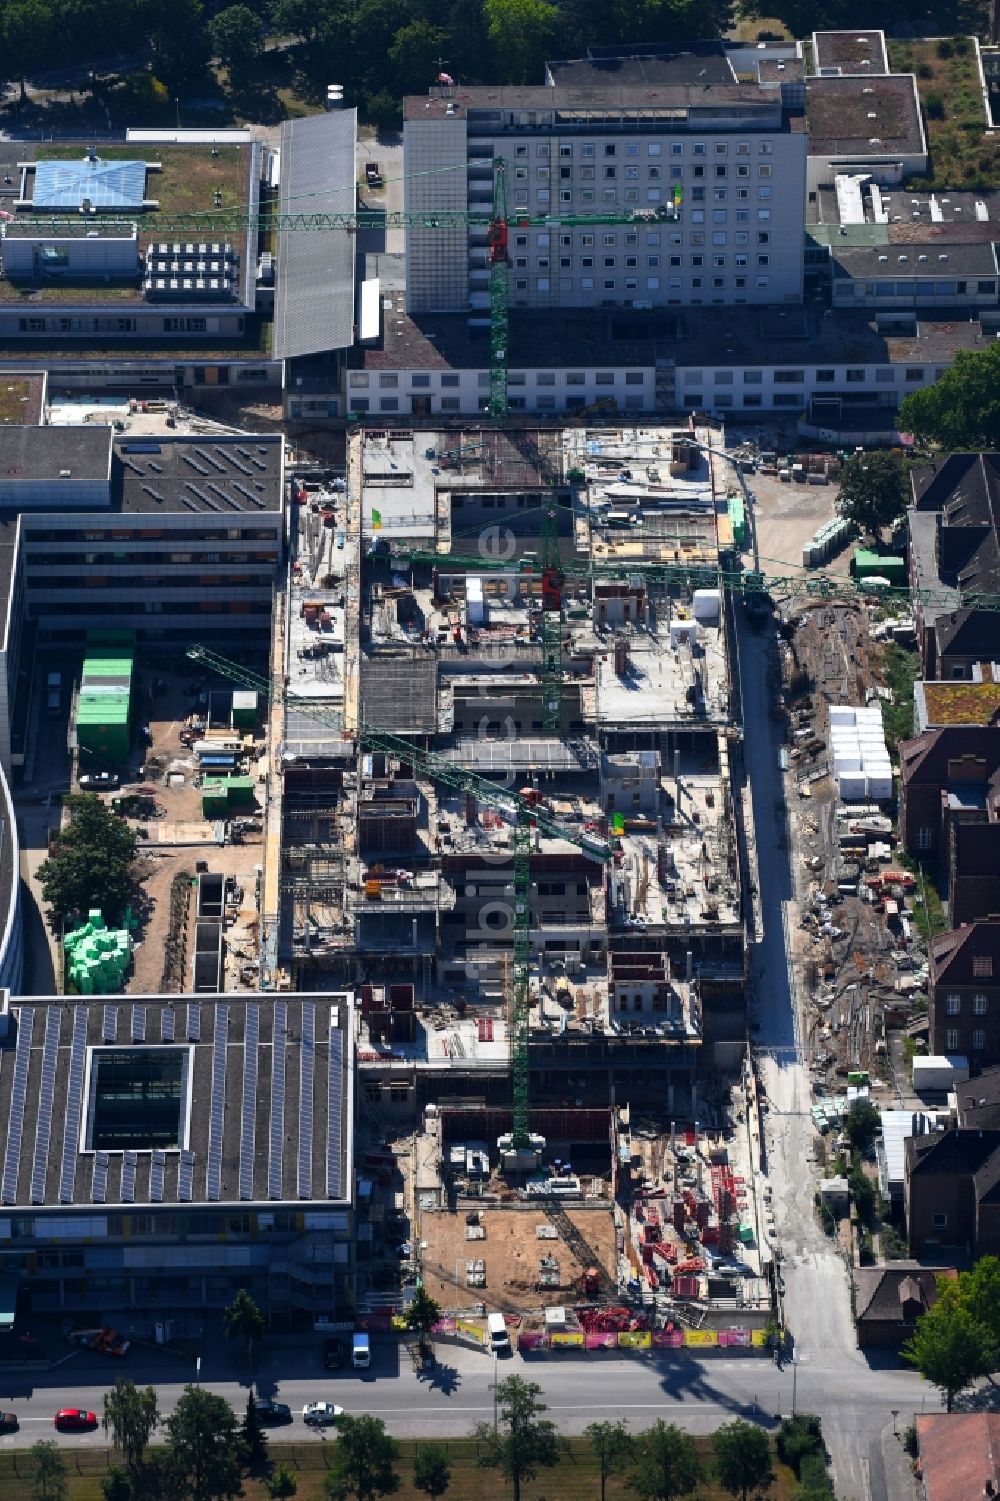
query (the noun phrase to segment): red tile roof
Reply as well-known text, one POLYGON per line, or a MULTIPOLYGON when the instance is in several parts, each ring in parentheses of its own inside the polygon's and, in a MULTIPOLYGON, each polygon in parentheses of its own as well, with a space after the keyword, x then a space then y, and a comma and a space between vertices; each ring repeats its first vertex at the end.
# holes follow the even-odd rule
POLYGON ((1000 1480, 1000 1415, 991 1413, 959 1414, 917 1415, 916 1423, 919 1445, 921 1470, 927 1501, 984 1501, 988 1481, 994 1487, 1000 1480))

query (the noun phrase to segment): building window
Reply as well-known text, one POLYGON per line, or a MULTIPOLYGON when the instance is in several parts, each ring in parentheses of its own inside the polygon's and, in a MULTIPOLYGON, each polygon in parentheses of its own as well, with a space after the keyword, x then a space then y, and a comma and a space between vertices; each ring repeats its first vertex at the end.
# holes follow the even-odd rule
POLYGON ((955 1016, 960 1014, 960 997, 956 994, 951 994, 946 997, 946 1014, 950 1016, 955 1016))
POLYGON ((984 1029, 974 1029, 972 1032, 972 1047, 973 1051, 983 1051, 986 1046, 986 1035, 984 1029))
POLYGON ((762 384, 762 370, 746 370, 743 374, 743 380, 744 384, 754 384, 758 385, 762 384))
POLYGON ((932 1214, 932 1224, 934 1229, 939 1230, 943 1230, 947 1229, 948 1221, 948 1217, 946 1213, 936 1212, 932 1214))
POLYGON ((776 384, 787 383, 793 383, 798 384, 804 381, 804 370, 777 370, 774 374, 774 381, 776 384))
POLYGON ((459 386, 460 382, 460 377, 456 374, 441 374, 441 384, 442 388, 454 388, 459 386))
POLYGON ((398 386, 398 374, 388 374, 384 373, 379 375, 379 385, 381 389, 396 389, 398 386))
POLYGON ((399 400, 395 397, 390 398, 382 398, 380 405, 380 410, 384 412, 395 412, 399 410, 399 400))
POLYGON ((973 1014, 981 1016, 987 1014, 988 1004, 988 997, 984 994, 976 994, 973 998, 973 1014))
POLYGON ((450 412, 459 411, 461 407, 460 398, 454 397, 443 397, 441 400, 441 408, 442 412, 450 412))
POLYGON ((923 379, 924 373, 922 367, 908 367, 905 372, 905 381, 908 383, 920 383, 923 379))
POLYGON ((946 1050, 950 1052, 957 1051, 959 1044, 959 1034, 957 1029, 947 1029, 945 1035, 945 1040, 946 1050))
POLYGON ((933 846, 933 840, 932 829, 928 827, 922 827, 917 830, 915 843, 918 850, 930 850, 933 846))
POLYGON ((993 973, 993 961, 992 956, 986 955, 973 956, 972 967, 972 972, 975 977, 984 978, 992 977, 993 973))
POLYGON ((431 386, 431 379, 429 374, 424 374, 416 373, 411 376, 411 388, 416 389, 425 389, 431 386))
POLYGON ((352 388, 367 388, 369 384, 369 376, 367 372, 351 372, 349 375, 349 386, 352 388))

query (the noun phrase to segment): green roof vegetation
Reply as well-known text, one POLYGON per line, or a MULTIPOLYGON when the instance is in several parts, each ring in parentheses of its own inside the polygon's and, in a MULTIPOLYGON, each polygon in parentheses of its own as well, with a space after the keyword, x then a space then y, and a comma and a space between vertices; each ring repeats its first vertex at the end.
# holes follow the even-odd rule
POLYGON ((992 190, 1000 177, 1000 140, 987 137, 988 124, 972 38, 959 36, 949 39, 905 41, 886 39, 892 71, 915 73, 927 133, 930 162, 926 185, 930 189, 992 190))

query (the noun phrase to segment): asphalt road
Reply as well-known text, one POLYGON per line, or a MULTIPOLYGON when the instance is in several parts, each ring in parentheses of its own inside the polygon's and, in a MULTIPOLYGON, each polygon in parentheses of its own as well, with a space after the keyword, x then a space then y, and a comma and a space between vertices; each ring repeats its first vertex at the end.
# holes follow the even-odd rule
MULTIPOLYGON (((828 1360, 804 1354, 795 1372, 787 1365, 780 1371, 760 1356, 695 1358, 680 1353, 623 1358, 616 1355, 510 1358, 498 1364, 500 1378, 515 1371, 539 1383, 560 1430, 572 1435, 602 1416, 622 1416, 637 1431, 661 1416, 695 1432, 707 1432, 739 1415, 773 1424, 775 1413, 791 1411, 793 1380, 797 1407, 823 1413, 825 1423, 838 1430, 872 1430, 872 1397, 858 1388, 863 1367, 847 1366, 835 1354, 828 1360)), ((305 1439, 311 1435, 299 1416, 305 1402, 318 1400, 336 1401, 351 1413, 366 1412, 383 1419, 395 1436, 465 1436, 478 1422, 492 1419, 493 1361, 481 1350, 438 1344, 438 1367, 431 1377, 419 1377, 397 1361, 395 1341, 373 1341, 376 1362, 373 1374, 321 1372, 314 1339, 308 1352, 285 1345, 262 1344, 254 1371, 258 1391, 290 1404, 296 1419, 279 1432, 284 1439, 305 1439)), ((0 1403, 19 1414, 20 1434, 0 1438, 0 1447, 22 1446, 48 1436, 67 1447, 104 1446, 106 1439, 100 1428, 89 1434, 53 1434, 52 1417, 59 1406, 81 1407, 101 1413, 104 1390, 117 1373, 157 1387, 162 1415, 169 1415, 194 1369, 182 1369, 161 1352, 137 1348, 121 1363, 85 1352, 73 1353, 33 1388, 16 1375, 1 1377, 0 1403)), ((247 1374, 236 1375, 228 1350, 203 1362, 202 1384, 221 1394, 241 1413, 247 1400, 247 1374)), ((907 1372, 879 1372, 877 1421, 893 1405, 905 1412, 920 1404, 915 1378, 907 1372)))

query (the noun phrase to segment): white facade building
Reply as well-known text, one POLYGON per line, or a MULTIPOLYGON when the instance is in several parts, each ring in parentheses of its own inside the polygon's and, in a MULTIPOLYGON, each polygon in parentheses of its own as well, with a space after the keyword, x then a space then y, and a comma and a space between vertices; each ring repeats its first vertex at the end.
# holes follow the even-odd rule
MULTIPOLYGON (((447 90, 405 100, 404 142, 407 210, 412 213, 463 212, 490 218, 499 160, 504 163, 509 221, 509 297, 511 308, 594 308, 799 303, 803 284, 802 229, 805 216, 806 136, 775 91, 737 85, 594 86, 447 90)), ((407 235, 407 309, 412 315, 489 309, 489 247, 484 223, 467 228, 411 227, 407 235)))

